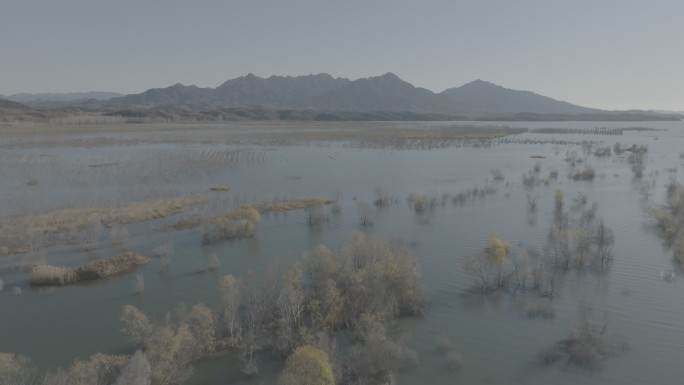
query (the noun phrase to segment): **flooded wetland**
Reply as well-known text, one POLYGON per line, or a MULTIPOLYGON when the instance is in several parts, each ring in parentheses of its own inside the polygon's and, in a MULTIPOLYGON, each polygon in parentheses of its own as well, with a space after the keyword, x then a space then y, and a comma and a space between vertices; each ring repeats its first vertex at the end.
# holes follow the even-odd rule
POLYGON ((106 384, 134 359, 137 348, 147 353, 154 384, 249 384, 288 383, 282 368, 296 367, 296 355, 327 353, 336 383, 462 384, 672 384, 681 382, 684 359, 684 175, 684 122, 576 122, 274 123, 178 125, 0 126, 0 353, 0 365, 14 368, 16 377, 44 378, 45 384, 62 384, 60 378, 106 384))

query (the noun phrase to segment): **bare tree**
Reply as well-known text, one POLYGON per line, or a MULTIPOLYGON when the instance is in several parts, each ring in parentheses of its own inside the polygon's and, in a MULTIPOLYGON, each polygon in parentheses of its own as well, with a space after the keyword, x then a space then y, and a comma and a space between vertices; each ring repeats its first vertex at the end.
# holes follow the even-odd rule
POLYGON ((121 372, 114 385, 151 385, 151 367, 150 363, 145 356, 143 352, 139 349, 131 356, 121 372))
POLYGON ((359 215, 360 225, 364 227, 372 226, 373 222, 372 221, 372 209, 370 205, 366 202, 360 202, 357 206, 358 211, 359 215))
POLYGON ((240 304, 241 297, 240 290, 240 283, 236 278, 231 275, 227 275, 220 280, 220 305, 222 325, 227 334, 230 341, 231 345, 235 344, 241 333, 241 325, 238 311, 240 304))

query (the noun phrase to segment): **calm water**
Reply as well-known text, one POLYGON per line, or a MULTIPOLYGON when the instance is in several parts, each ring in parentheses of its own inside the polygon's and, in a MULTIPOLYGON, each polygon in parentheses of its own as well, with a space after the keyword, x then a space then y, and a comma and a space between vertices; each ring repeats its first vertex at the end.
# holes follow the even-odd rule
MULTIPOLYGON (((27 354, 42 368, 68 364, 76 357, 86 357, 96 352, 127 352, 131 349, 119 331, 118 317, 124 304, 134 304, 159 319, 178 304, 216 303, 218 280, 224 274, 242 275, 250 269, 260 271, 275 258, 296 256, 320 243, 340 247, 358 227, 357 203, 375 200, 374 191, 378 186, 399 199, 397 203, 374 213, 374 226, 363 231, 412 242, 432 304, 426 318, 402 320, 400 326, 411 334, 412 346, 421 357, 418 369, 400 374, 399 383, 576 384, 679 384, 684 374, 684 281, 664 282, 659 273, 672 268, 672 253, 645 224, 639 187, 624 157, 587 158, 598 174, 593 183, 568 180, 565 150, 583 151, 580 145, 504 143, 487 148, 464 147, 426 150, 364 149, 343 142, 280 146, 251 144, 231 145, 220 136, 225 127, 216 127, 192 134, 193 140, 182 140, 183 133, 108 134, 114 140, 168 135, 170 144, 146 141, 98 146, 29 146, 0 149, 0 213, 5 216, 36 208, 49 209, 78 204, 106 204, 174 195, 205 194, 211 184, 228 183, 233 187, 228 195, 256 201, 276 197, 333 197, 340 191, 343 211, 319 229, 308 228, 304 211, 263 217, 254 239, 231 241, 202 248, 198 231, 173 233, 175 250, 169 272, 161 274, 155 261, 144 268, 145 294, 133 296, 133 274, 98 282, 41 292, 30 288, 22 271, 0 269, 5 288, 0 295, 0 350, 27 354), (580 191, 599 205, 598 214, 615 231, 614 263, 608 274, 568 271, 553 300, 556 313, 555 320, 527 319, 526 306, 535 296, 520 294, 470 295, 471 280, 458 268, 461 259, 484 248, 491 229, 518 247, 543 246, 553 206, 554 189, 564 188, 567 202, 580 191), (629 350, 610 357, 601 371, 591 372, 571 367, 540 368, 537 353, 544 346, 564 337, 576 318, 579 304, 588 303, 610 319, 609 334, 629 342, 629 350), (447 205, 418 217, 405 201, 410 193, 453 193, 486 185, 497 188, 497 194, 459 206, 447 205), (540 161, 544 177, 552 166, 560 172, 559 179, 533 189, 540 196, 536 223, 530 225, 525 207, 525 193, 520 176, 533 168, 540 161), (435 337, 446 333, 463 357, 463 368, 455 374, 446 370, 442 356, 436 353, 435 337), (218 272, 195 273, 207 263, 209 254, 216 253, 222 262, 218 272), (500 168, 506 180, 494 183, 490 169, 500 168), (88 164, 118 162, 117 167, 89 168, 88 164), (240 149, 241 155, 228 159, 217 154, 240 149), (23 295, 10 295, 13 286, 22 286, 23 295), (36 187, 25 185, 31 178, 40 182, 36 187), (534 153, 546 159, 529 159, 534 153)), ((683 182, 684 122, 617 123, 593 122, 534 123, 514 122, 508 126, 535 128, 651 127, 667 131, 627 132, 623 136, 523 134, 507 138, 575 141, 590 140, 611 146, 616 142, 649 145, 644 180, 656 180, 651 201, 663 202, 665 184, 671 176, 683 182)), ((264 359, 265 373, 254 379, 241 375, 235 362, 227 359, 197 364, 192 384, 251 384, 272 383, 281 365, 275 360, 264 359)), ((147 253, 167 240, 168 234, 151 230, 155 222, 128 227, 132 234, 125 247, 147 253)), ((50 264, 67 264, 117 252, 103 247, 89 256, 71 251, 48 250, 50 264)))

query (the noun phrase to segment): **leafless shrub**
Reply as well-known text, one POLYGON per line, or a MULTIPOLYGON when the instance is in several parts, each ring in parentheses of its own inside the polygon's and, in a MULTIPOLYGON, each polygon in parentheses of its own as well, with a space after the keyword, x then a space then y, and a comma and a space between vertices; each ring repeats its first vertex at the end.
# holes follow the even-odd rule
POLYGON ((312 227, 316 227, 320 226, 329 219, 328 215, 324 210, 323 206, 316 206, 306 209, 307 215, 307 221, 308 225, 312 227))
POLYGON ((442 334, 442 335, 437 336, 435 340, 436 347, 439 352, 441 352, 445 353, 452 350, 453 346, 453 345, 450 338, 446 335, 442 334))
POLYGON ((108 238, 111 244, 118 246, 122 245, 129 236, 127 229, 121 224, 117 222, 111 225, 110 228, 108 238))
POLYGON ((395 373, 401 369, 404 370, 417 366, 419 360, 416 352, 409 348, 404 340, 393 340, 387 336, 385 326, 374 317, 363 314, 357 323, 356 329, 359 342, 351 348, 348 366, 350 377, 357 382, 385 383, 393 378, 395 373))
POLYGON ((531 213, 537 212, 538 197, 539 199, 538 195, 533 195, 530 191, 526 191, 526 203, 527 211, 531 213))
POLYGON ((221 263, 219 259, 216 254, 212 253, 209 257, 209 259, 207 267, 208 270, 213 271, 218 270, 220 267, 221 263))
POLYGON ((578 163, 582 163, 582 158, 580 157, 578 152, 574 150, 570 150, 566 151, 565 161, 571 164, 572 168, 573 167, 578 163))
POLYGON ((522 182, 523 186, 527 188, 531 188, 538 184, 539 180, 536 174, 532 172, 528 172, 527 174, 523 174, 522 177, 522 182))
POLYGON ((555 180, 557 179, 559 174, 558 170, 554 168, 550 168, 549 170, 549 174, 548 179, 551 180, 555 180))
POLYGON ((599 157, 607 157, 611 156, 611 147, 609 146, 605 146, 607 147, 602 147, 598 148, 593 152, 594 156, 599 157))
POLYGON ((409 205, 411 205, 416 213, 422 213, 429 209, 431 209, 437 205, 437 193, 428 194, 430 195, 411 193, 408 198, 409 205))
POLYGON ((136 274, 134 282, 133 289, 134 294, 141 294, 145 291, 144 277, 142 273, 137 273, 139 274, 136 274))
POLYGON ((620 155, 625 151, 622 146, 620 142, 616 142, 613 147, 613 151, 616 155, 620 155))
POLYGON ((593 167, 589 165, 585 165, 584 169, 582 171, 575 173, 570 176, 572 180, 578 181, 576 180, 590 181, 594 179, 596 175, 596 173, 593 167))
POLYGON ((358 212, 360 225, 364 227, 373 226, 372 217, 372 209, 370 205, 366 202, 359 202, 357 205, 357 210, 358 212))
POLYGON ((151 376, 152 372, 150 363, 146 357, 142 350, 138 349, 128 360, 128 361, 121 371, 114 385, 151 385, 151 376))
POLYGON ((391 194, 387 193, 384 188, 383 188, 379 186, 375 188, 375 195, 376 199, 374 201, 375 206, 379 207, 380 208, 385 207, 391 203, 392 202, 392 198, 391 194))
POLYGON ((612 248, 614 243, 614 238, 613 231, 604 224, 603 220, 600 220, 593 230, 592 241, 594 248, 594 263, 601 269, 605 269, 611 265, 614 257, 612 252, 612 248))
POLYGON ((455 372, 461 369, 463 360, 461 354, 456 352, 450 352, 446 354, 445 360, 447 369, 452 372, 455 372))
POLYGON ((558 342, 552 346, 543 350, 541 354, 541 360, 544 365, 551 365, 560 360, 564 359, 569 363, 588 369, 597 369, 601 368, 603 362, 607 359, 612 347, 606 340, 606 334, 608 326, 608 322, 607 318, 599 319, 595 317, 591 308, 583 305, 580 309, 580 314, 575 328, 568 333, 567 337, 558 342))
POLYGON ((103 230, 102 222, 96 217, 91 217, 88 221, 83 227, 83 240, 85 248, 89 250, 94 249, 97 245, 99 241, 102 236, 103 230))
POLYGON ((98 385, 110 384, 114 382, 122 367, 126 364, 127 358, 125 355, 112 355, 97 353, 85 360, 76 359, 68 370, 69 385, 89 385, 93 384, 98 385))
POLYGON ((493 177, 495 181, 500 181, 504 180, 504 176, 500 169, 496 168, 492 169, 491 168, 491 172, 493 177))
POLYGON ((548 298, 542 297, 529 304, 527 307, 527 314, 528 318, 536 318, 553 319, 555 316, 555 310, 552 302, 548 298))
POLYGON ((334 197, 333 203, 331 207, 331 214, 336 215, 337 215, 341 212, 341 208, 340 204, 342 198, 340 190, 335 193, 335 199, 334 197))
POLYGON ((508 280, 510 276, 510 268, 508 267, 510 243, 499 239, 496 232, 492 230, 488 244, 484 252, 465 258, 461 263, 461 268, 474 279, 476 285, 482 293, 486 294, 498 289, 504 289, 508 284, 508 280))
POLYGON ((171 256, 173 253, 174 247, 170 238, 163 245, 157 246, 154 250, 154 255, 159 261, 161 270, 166 270, 169 268, 171 260, 171 256))

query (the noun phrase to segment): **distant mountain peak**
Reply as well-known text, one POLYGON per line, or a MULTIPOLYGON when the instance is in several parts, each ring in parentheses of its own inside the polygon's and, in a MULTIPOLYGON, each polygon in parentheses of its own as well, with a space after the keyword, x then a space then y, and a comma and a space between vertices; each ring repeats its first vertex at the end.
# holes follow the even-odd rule
POLYGON ((489 88, 504 89, 506 89, 505 88, 497 84, 487 81, 479 79, 475 80, 465 84, 458 88, 467 87, 489 88))
POLYGON ((403 80, 401 79, 395 74, 391 72, 388 72, 380 76, 380 78, 390 79, 403 80))

